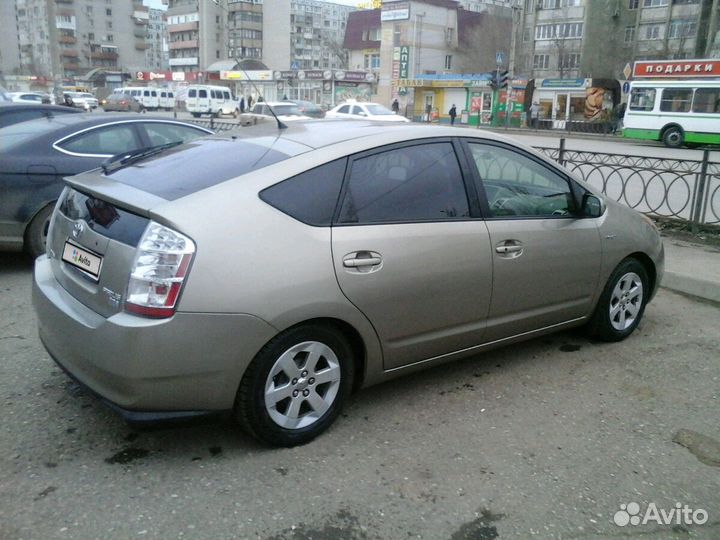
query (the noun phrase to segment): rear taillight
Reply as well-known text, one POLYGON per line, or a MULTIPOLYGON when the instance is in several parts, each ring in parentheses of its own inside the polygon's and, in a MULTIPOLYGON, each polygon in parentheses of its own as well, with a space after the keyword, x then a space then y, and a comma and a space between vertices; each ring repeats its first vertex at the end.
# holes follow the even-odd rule
POLYGON ((151 221, 139 242, 128 285, 125 306, 125 311, 138 315, 155 318, 167 318, 174 314, 177 301, 195 251, 195 244, 191 239, 169 228, 151 221))

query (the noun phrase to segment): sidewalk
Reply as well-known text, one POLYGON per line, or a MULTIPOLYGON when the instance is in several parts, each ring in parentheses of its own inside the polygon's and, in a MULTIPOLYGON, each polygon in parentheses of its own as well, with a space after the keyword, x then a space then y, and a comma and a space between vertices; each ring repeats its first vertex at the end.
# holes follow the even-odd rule
POLYGON ((720 302, 720 247, 681 240, 667 236, 663 237, 665 252, 665 273, 661 285, 662 287, 716 302, 720 302))

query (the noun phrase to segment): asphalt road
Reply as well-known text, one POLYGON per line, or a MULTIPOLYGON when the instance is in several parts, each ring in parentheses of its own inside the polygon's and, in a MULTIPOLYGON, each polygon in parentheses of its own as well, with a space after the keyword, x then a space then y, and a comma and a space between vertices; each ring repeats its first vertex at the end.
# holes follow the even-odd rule
POLYGON ((650 538, 655 539, 720 538, 720 428, 718 422, 720 379, 720 308, 661 290, 638 331, 622 344, 598 344, 574 332, 546 337, 418 374, 357 393, 331 430, 309 445, 292 449, 267 449, 253 442, 225 418, 137 431, 72 384, 47 356, 38 339, 30 300, 31 262, 18 254, 0 254, 0 396, 4 416, 0 425, 0 539, 265 539, 324 540, 421 538, 435 540, 650 538), (630 502, 671 510, 677 502, 708 512, 705 525, 614 525, 613 515, 630 502))

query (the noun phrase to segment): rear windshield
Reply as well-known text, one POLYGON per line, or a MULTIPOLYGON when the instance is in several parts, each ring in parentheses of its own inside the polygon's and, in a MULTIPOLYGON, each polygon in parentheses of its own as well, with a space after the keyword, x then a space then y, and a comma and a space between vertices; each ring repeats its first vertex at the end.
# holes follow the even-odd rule
POLYGON ((155 157, 138 162, 136 166, 125 167, 109 173, 108 176, 114 180, 139 189, 167 200, 174 200, 221 183, 232 178, 260 169, 291 157, 290 153, 282 151, 283 140, 272 142, 270 147, 241 140, 209 139, 200 139, 165 152, 155 157))
POLYGON ((5 127, 0 130, 0 153, 26 141, 44 132, 49 131, 58 127, 51 119, 46 118, 26 122, 22 122, 5 127))

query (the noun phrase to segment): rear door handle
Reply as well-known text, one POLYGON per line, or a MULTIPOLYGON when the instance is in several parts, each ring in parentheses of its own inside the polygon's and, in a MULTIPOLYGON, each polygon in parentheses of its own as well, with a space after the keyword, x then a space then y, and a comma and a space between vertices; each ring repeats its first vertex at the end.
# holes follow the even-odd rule
POLYGON ((515 245, 501 245, 496 247, 495 249, 497 253, 505 254, 517 252, 521 252, 523 248, 521 247, 523 246, 515 245))
POLYGON ((382 257, 379 253, 370 251, 363 250, 346 254, 343 258, 343 266, 351 273, 371 273, 379 270, 382 266, 383 261, 382 257))

